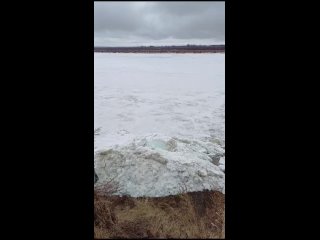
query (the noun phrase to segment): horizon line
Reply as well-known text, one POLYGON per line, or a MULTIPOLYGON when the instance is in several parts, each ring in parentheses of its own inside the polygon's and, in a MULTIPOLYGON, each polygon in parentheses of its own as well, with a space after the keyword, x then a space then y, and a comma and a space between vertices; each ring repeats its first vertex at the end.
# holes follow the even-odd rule
POLYGON ((213 44, 209 45, 205 44, 184 44, 182 45, 147 45, 131 46, 93 46, 96 47, 120 47, 118 48, 123 47, 166 47, 183 46, 225 46, 225 44, 213 44))

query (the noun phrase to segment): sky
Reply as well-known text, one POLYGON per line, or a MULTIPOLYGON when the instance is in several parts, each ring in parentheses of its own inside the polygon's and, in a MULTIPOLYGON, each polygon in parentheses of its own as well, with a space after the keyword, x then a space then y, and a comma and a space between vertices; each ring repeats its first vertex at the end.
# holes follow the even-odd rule
POLYGON ((94 46, 151 46, 168 45, 205 44, 209 45, 214 44, 225 44, 225 2, 131 2, 107 2, 94 2, 94 46))

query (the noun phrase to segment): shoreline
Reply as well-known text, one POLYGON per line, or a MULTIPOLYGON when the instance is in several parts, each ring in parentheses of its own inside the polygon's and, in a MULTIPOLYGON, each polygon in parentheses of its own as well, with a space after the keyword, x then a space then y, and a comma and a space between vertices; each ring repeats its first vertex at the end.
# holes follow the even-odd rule
POLYGON ((186 45, 184 46, 134 46, 128 47, 130 46, 124 47, 94 47, 94 52, 118 53, 220 53, 225 52, 225 45, 186 45))
POLYGON ((225 51, 200 51, 198 52, 194 51, 178 52, 172 51, 154 52, 144 52, 142 51, 138 52, 134 52, 116 51, 94 51, 94 53, 125 53, 142 54, 163 54, 168 53, 185 54, 197 54, 214 53, 225 53, 225 51))

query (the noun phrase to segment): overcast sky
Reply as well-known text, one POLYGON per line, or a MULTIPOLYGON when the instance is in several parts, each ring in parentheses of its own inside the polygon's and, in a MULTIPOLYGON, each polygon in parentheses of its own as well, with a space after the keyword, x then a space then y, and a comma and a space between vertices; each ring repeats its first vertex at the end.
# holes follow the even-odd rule
POLYGON ((95 46, 139 46, 160 45, 209 44, 225 44, 225 6, 224 2, 94 2, 94 42, 95 46))

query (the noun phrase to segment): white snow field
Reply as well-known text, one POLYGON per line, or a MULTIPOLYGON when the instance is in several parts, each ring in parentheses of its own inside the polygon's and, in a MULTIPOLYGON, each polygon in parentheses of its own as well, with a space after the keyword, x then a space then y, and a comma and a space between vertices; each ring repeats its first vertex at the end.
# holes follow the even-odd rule
POLYGON ((225 137, 225 55, 220 53, 214 54, 154 54, 94 53, 94 97, 95 157, 95 166, 99 179, 98 183, 112 179, 119 184, 119 195, 127 194, 135 197, 142 196, 163 196, 176 194, 182 191, 200 191, 204 189, 217 190, 224 193, 225 179, 224 169, 225 165, 224 149, 225 137))

